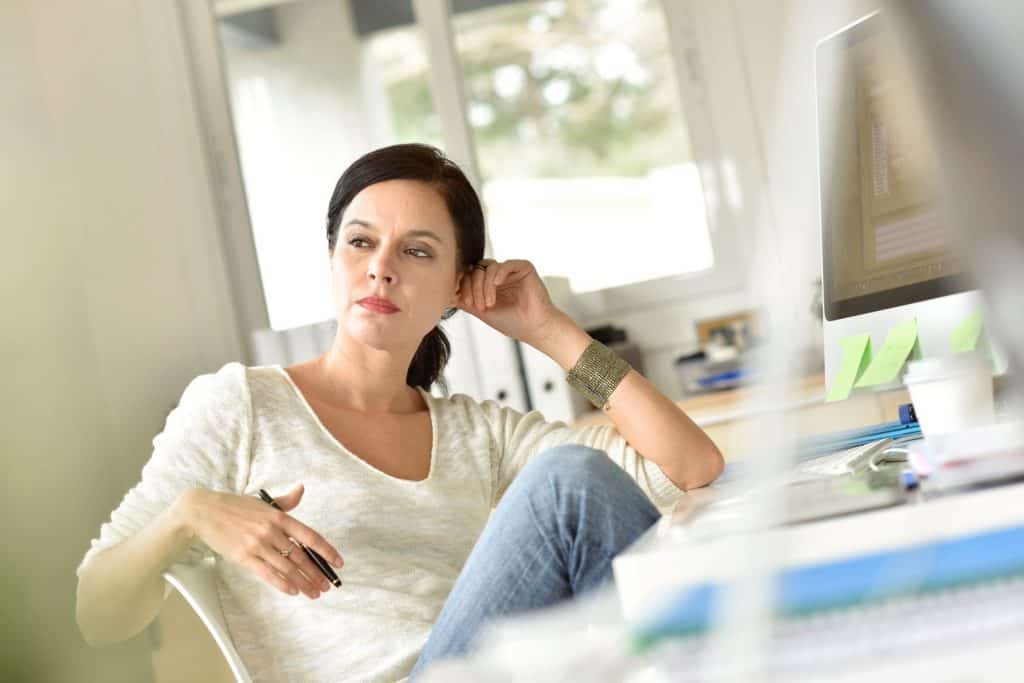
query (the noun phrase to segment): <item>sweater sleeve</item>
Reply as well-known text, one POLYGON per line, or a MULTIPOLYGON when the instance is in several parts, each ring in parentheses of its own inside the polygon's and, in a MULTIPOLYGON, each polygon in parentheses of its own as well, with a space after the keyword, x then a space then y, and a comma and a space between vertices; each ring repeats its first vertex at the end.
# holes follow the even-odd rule
MULTIPOLYGON (((152 455, 142 470, 140 481, 128 491, 94 540, 78 568, 78 573, 96 554, 117 544, 140 531, 187 489, 200 488, 231 492, 242 492, 249 474, 251 427, 251 406, 245 367, 238 363, 229 363, 216 373, 199 376, 190 382, 176 407, 168 416, 163 431, 154 438, 152 455)), ((210 552, 200 541, 190 547, 183 561, 196 562, 210 552)))
POLYGON ((631 476, 659 509, 667 508, 677 502, 684 493, 664 473, 657 464, 642 457, 619 433, 613 425, 592 425, 572 427, 560 421, 548 422, 538 410, 524 414, 489 400, 478 404, 495 440, 492 456, 493 504, 497 503, 513 480, 534 455, 553 447, 565 444, 577 444, 603 451, 620 467, 631 476))

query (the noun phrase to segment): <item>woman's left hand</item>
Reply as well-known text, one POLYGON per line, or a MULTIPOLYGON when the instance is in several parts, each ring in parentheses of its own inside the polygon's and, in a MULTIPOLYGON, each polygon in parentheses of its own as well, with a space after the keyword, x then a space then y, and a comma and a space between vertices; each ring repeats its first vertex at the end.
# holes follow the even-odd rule
POLYGON ((505 335, 536 346, 559 316, 564 315, 552 302, 545 286, 531 262, 524 260, 512 260, 501 262, 490 259, 485 259, 480 262, 486 269, 474 267, 464 276, 461 285, 458 306, 505 335))

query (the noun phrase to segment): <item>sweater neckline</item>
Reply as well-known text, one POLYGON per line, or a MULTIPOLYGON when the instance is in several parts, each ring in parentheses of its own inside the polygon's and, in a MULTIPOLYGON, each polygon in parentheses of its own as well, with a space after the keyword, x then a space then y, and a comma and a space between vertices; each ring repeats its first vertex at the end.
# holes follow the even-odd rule
POLYGON ((435 470, 435 465, 437 458, 437 450, 438 428, 432 396, 420 387, 413 387, 421 394, 427 407, 431 428, 431 441, 430 458, 428 472, 425 478, 418 480, 401 478, 389 474, 371 464, 347 447, 336 437, 330 431, 313 409, 307 399, 288 372, 279 364, 269 366, 277 371, 282 377, 310 419, 315 423, 326 438, 339 450, 358 461, 361 465, 380 476, 393 481, 409 485, 426 484, 432 480, 435 470))

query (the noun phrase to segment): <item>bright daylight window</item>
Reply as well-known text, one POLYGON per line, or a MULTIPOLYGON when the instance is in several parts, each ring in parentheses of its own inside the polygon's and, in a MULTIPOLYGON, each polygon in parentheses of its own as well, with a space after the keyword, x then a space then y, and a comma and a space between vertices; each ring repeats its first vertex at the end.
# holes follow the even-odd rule
POLYGON ((657 0, 552 0, 513 3, 456 15, 453 20, 465 81, 468 112, 484 182, 483 188, 495 258, 530 258, 543 275, 567 275, 575 292, 583 292, 709 269, 714 264, 700 181, 691 151, 661 7, 657 0))
POLYGON ((376 32, 366 41, 365 52, 373 79, 386 100, 392 124, 395 143, 418 142, 443 148, 439 118, 435 111, 429 85, 427 58, 421 42, 419 31, 411 25, 376 32))

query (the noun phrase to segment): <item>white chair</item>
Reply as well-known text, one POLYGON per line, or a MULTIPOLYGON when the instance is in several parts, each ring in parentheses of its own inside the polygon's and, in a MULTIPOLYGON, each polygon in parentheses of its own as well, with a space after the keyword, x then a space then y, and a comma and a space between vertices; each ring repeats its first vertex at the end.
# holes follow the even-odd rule
POLYGON ((251 683, 251 678, 233 644, 221 606, 216 584, 215 561, 211 558, 206 558, 196 565, 184 564, 175 564, 162 574, 164 579, 180 593, 206 626, 227 662, 235 678, 238 683, 251 683))

